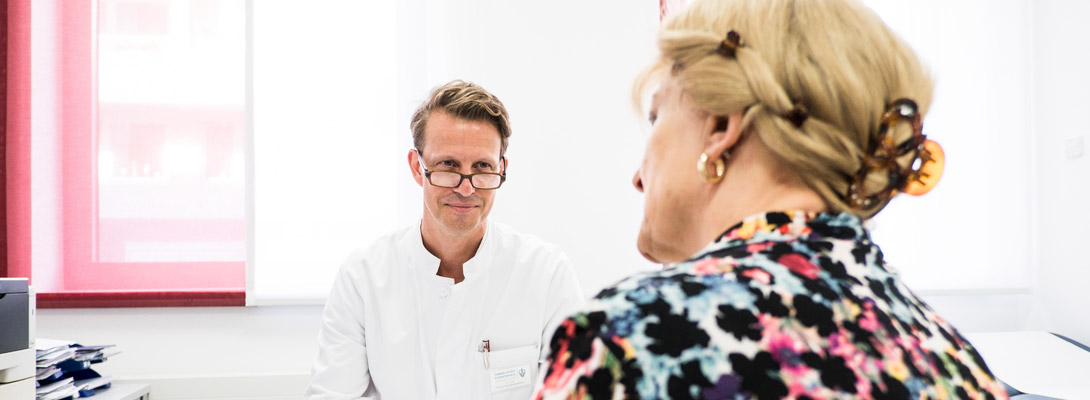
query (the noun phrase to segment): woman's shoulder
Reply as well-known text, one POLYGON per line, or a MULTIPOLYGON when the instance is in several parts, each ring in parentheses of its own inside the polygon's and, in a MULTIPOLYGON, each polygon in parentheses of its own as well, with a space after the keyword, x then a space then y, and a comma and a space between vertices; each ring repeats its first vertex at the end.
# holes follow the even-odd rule
POLYGON ((593 311, 606 311, 610 315, 618 313, 631 314, 624 309, 634 308, 646 311, 673 311, 686 310, 693 307, 692 302, 714 301, 722 297, 730 298, 732 293, 742 293, 750 291, 746 285, 731 281, 693 273, 689 269, 676 267, 659 271, 645 272, 633 275, 601 290, 588 304, 587 309, 593 311))
POLYGON ((778 301, 766 302, 767 297, 761 295, 762 289, 743 282, 721 276, 695 274, 687 268, 678 268, 642 273, 632 276, 604 289, 587 304, 582 312, 573 319, 576 324, 613 337, 641 336, 652 342, 669 342, 674 347, 703 346, 708 344, 707 326, 702 325, 710 319, 737 318, 742 317, 739 313, 749 314, 744 320, 756 321, 758 315, 763 312, 777 312, 785 307, 778 301))

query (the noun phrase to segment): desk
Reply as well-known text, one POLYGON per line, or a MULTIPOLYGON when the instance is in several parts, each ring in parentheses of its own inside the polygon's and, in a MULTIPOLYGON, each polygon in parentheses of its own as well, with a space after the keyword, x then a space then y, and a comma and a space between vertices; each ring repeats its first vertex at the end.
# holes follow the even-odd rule
POLYGON ((1084 383, 1090 374, 1090 353, 1076 342, 1066 340, 1049 333, 1040 331, 1017 331, 1015 332, 983 333, 970 333, 964 334, 985 361, 988 367, 995 376, 1018 392, 1012 399, 1023 399, 1022 393, 1036 395, 1024 399, 1090 399, 1090 391, 1084 383))
POLYGON ((101 390, 96 390, 96 393, 87 399, 94 400, 150 400, 150 385, 139 383, 113 383, 110 388, 101 390))

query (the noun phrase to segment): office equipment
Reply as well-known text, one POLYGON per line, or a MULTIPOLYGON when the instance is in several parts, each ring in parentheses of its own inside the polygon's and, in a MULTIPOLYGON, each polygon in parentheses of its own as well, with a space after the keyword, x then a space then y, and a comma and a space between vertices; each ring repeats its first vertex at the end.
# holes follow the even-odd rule
POLYGON ((27 278, 0 278, 0 321, 4 321, 0 326, 0 399, 16 398, 21 399, 32 398, 35 390, 35 355, 33 338, 35 307, 33 292, 29 286, 27 278))
MULTIPOLYGON (((1062 399, 1090 399, 1090 388, 1085 383, 1086 377, 1090 375, 1090 352, 1068 341, 1049 333, 1041 331, 1023 331, 1019 332, 981 333, 965 335, 983 358, 994 375, 1018 392, 1033 395, 1026 398, 1039 398, 1043 396, 1062 399)), ((1012 399, 1020 399, 1022 396, 1012 396, 1012 399)))

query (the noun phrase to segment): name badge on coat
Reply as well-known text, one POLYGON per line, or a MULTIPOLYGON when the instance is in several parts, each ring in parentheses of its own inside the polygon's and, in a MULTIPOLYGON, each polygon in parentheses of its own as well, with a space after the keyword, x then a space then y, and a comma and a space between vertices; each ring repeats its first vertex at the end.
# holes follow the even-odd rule
POLYGON ((491 387, 493 393, 524 387, 531 388, 536 370, 539 353, 539 349, 536 344, 501 350, 493 350, 488 353, 489 363, 487 370, 491 387))

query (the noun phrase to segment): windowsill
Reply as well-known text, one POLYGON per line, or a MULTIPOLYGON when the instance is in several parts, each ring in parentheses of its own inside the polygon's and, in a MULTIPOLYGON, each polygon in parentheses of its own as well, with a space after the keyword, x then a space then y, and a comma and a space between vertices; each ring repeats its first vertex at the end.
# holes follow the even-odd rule
POLYGON ((173 291, 85 291, 51 292, 37 293, 36 298, 36 307, 40 309, 77 308, 120 308, 143 307, 206 307, 245 306, 245 290, 203 290, 183 291, 175 290, 173 291))
POLYGON ((303 295, 298 296, 257 294, 251 293, 250 299, 249 297, 247 304, 251 306, 270 306, 274 307, 279 306, 324 306, 326 300, 326 296, 303 295))

